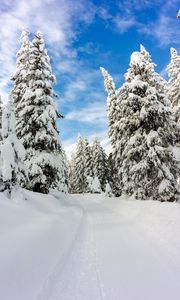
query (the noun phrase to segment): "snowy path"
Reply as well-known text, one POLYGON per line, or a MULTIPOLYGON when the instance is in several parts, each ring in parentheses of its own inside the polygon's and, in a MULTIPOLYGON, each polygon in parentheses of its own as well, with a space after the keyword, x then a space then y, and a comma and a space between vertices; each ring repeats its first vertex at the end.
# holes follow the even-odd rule
POLYGON ((162 203, 154 201, 128 201, 115 198, 110 199, 99 195, 76 195, 69 197, 58 194, 53 196, 33 193, 25 191, 25 197, 29 200, 19 199, 18 194, 14 201, 9 201, 1 195, 0 202, 0 300, 144 300, 179 300, 180 290, 180 203, 162 203))
POLYGON ((67 260, 62 268, 55 271, 53 275, 47 280, 45 289, 43 288, 40 299, 57 300, 122 300, 171 300, 179 300, 180 290, 180 284, 178 278, 180 278, 180 265, 176 264, 166 252, 158 241, 150 236, 138 223, 123 216, 118 215, 112 205, 110 206, 102 201, 102 197, 97 195, 78 196, 74 196, 78 204, 82 206, 83 210, 83 219, 77 235, 70 252, 67 260))

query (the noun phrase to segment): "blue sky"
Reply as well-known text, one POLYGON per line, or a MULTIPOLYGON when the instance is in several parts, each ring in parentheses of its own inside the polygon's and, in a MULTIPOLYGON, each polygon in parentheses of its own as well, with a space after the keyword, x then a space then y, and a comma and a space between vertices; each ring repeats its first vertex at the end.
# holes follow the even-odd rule
POLYGON ((180 28, 180 20, 175 19, 180 6, 177 0, 158 0, 154 1, 144 0, 131 0, 121 1, 111 0, 105 1, 93 0, 7 0, 0 0, 0 28, 0 93, 5 101, 11 86, 9 79, 15 68, 15 54, 19 47, 18 40, 22 28, 26 27, 32 34, 38 30, 42 31, 51 60, 54 73, 57 79, 55 90, 59 96, 58 105, 59 111, 66 117, 58 123, 61 139, 66 150, 69 154, 73 151, 78 133, 87 136, 91 141, 94 136, 98 136, 101 140, 104 147, 109 151, 110 147, 107 133, 106 94, 104 90, 102 75, 99 70, 100 65, 105 67, 114 78, 117 88, 123 83, 123 76, 128 67, 131 53, 138 50, 142 43, 151 54, 153 60, 157 65, 157 70, 162 76, 167 77, 165 70, 170 58, 169 51, 170 47, 175 47, 179 52, 180 28))

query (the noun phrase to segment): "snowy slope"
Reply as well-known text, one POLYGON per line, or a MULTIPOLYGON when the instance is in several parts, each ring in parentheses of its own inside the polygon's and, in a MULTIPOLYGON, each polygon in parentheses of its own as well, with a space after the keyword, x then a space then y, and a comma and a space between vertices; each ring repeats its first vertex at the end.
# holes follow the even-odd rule
POLYGON ((0 299, 5 300, 31 300, 36 299, 41 287, 46 279, 54 270, 57 264, 61 266, 66 261, 66 257, 77 232, 82 216, 82 209, 66 205, 64 208, 64 204, 53 197, 24 191, 27 201, 19 199, 21 195, 17 195, 13 201, 6 199, 1 194, 0 203, 0 291, 0 299))
POLYGON ((85 195, 63 196, 62 194, 44 195, 25 191, 21 194, 14 195, 14 200, 8 200, 2 193, 0 199, 0 299, 7 300, 103 300, 161 300, 179 299, 180 291, 179 279, 180 273, 180 203, 164 203, 149 201, 136 201, 113 198, 107 198, 101 195, 85 195))

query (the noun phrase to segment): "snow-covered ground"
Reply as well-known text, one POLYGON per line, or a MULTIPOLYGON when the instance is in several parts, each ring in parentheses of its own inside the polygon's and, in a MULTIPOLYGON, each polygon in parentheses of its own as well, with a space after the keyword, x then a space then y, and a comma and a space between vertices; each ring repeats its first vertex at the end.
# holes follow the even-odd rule
POLYGON ((4 194, 0 194, 0 299, 5 300, 119 300, 179 300, 180 290, 179 280, 180 276, 180 203, 164 203, 149 201, 137 201, 114 198, 107 198, 101 195, 85 195, 63 196, 62 194, 44 195, 23 190, 23 195, 19 193, 15 194, 12 200, 7 199, 4 194))

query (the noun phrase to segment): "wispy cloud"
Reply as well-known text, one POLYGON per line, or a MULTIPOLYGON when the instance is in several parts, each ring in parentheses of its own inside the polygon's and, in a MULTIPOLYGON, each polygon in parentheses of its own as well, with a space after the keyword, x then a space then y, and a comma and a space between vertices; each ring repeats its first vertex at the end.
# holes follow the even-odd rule
POLYGON ((132 16, 128 16, 124 18, 124 17, 117 15, 114 19, 114 23, 119 33, 123 33, 130 29, 131 28, 136 25, 137 22, 136 21, 134 17, 132 16))
MULTIPOLYGON (((104 90, 103 83, 102 73, 98 70, 94 70, 89 67, 85 68, 79 67, 81 68, 76 69, 75 73, 71 74, 70 81, 65 84, 61 99, 61 106, 63 110, 70 113, 65 114, 65 119, 72 120, 76 120, 78 115, 82 121, 83 118, 84 123, 86 118, 87 121, 87 117, 85 118, 87 108, 92 117, 92 106, 96 107, 96 110, 102 108, 102 113, 101 111, 99 115, 101 116, 106 113, 106 94, 104 90), (71 112, 69 112, 69 107, 71 107, 71 112), (83 116, 82 120, 81 118, 81 113, 83 116)), ((98 123, 99 125, 100 121, 98 120, 93 119, 94 124, 98 123)))
POLYGON ((107 5, 99 9, 99 16, 107 22, 111 26, 112 30, 116 30, 121 34, 123 34, 129 30, 129 29, 134 28, 138 31, 154 39, 158 42, 159 46, 166 46, 172 44, 179 44, 180 37, 179 22, 176 18, 177 12, 177 6, 179 2, 178 0, 169 0, 165 1, 161 0, 154 1, 148 0, 125 0, 118 3, 116 13, 111 13, 110 9, 107 5), (141 12, 150 13, 152 8, 156 8, 156 14, 152 23, 151 18, 146 18, 146 21, 144 23, 143 18, 139 18, 141 12))
POLYGON ((119 5, 118 3, 119 8, 121 11, 125 11, 129 13, 131 13, 142 10, 147 9, 153 7, 157 7, 159 5, 164 3, 164 0, 158 0, 154 1, 150 0, 125 0, 123 1, 119 1, 119 5))
MULTIPOLYGON (((76 35, 80 23, 90 24, 92 22, 95 12, 95 6, 89 1, 80 0, 73 2, 69 0, 33 0, 29 1, 25 0, 15 0, 14 2, 6 0, 2 0, 0 4, 0 15, 1 13, 0 24, 1 29, 0 32, 0 52, 1 78, 7 82, 7 84, 2 86, 1 94, 2 93, 6 94, 8 90, 9 80, 10 75, 14 72, 15 66, 15 55, 18 48, 18 39, 22 28, 25 27, 31 31, 41 30, 44 34, 49 50, 53 53, 55 61, 59 59, 59 53, 66 58, 72 58, 76 56, 76 50, 72 47, 72 43, 76 35)), ((67 63, 64 67, 68 67, 67 63)))
POLYGON ((70 112, 66 115, 66 119, 70 120, 74 120, 80 122, 87 123, 99 124, 105 125, 107 122, 107 117, 106 104, 104 103, 101 104, 97 103, 92 103, 90 106, 79 109, 80 110, 75 110, 70 112))
POLYGON ((179 24, 178 23, 179 20, 174 19, 165 14, 161 14, 157 20, 156 22, 150 23, 145 26, 141 25, 139 28, 140 31, 156 39, 158 42, 160 46, 166 46, 172 44, 179 44, 180 36, 179 24))
POLYGON ((117 31, 121 34, 125 33, 127 31, 132 27, 136 25, 136 21, 135 17, 129 9, 129 3, 127 6, 126 2, 123 6, 123 10, 122 7, 120 5, 115 14, 113 14, 110 12, 110 8, 103 6, 99 8, 98 13, 99 17, 103 19, 108 24, 109 24, 112 29, 117 31))

